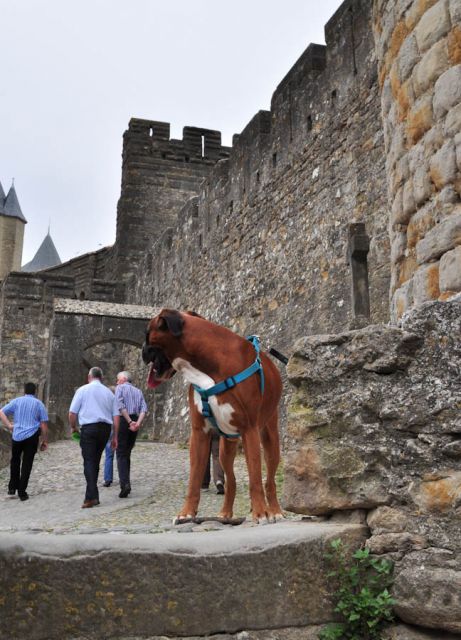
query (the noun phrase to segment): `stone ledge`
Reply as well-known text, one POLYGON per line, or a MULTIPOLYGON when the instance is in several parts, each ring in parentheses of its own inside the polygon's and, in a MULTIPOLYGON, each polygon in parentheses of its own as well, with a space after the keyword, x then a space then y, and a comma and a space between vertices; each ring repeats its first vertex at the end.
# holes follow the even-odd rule
POLYGON ((204 635, 214 633, 230 633, 245 629, 263 629, 321 624, 333 618, 329 581, 323 556, 331 539, 340 537, 354 549, 364 542, 368 530, 364 526, 285 522, 264 527, 246 527, 222 531, 181 534, 133 535, 0 535, 0 637, 34 640, 70 639, 81 635, 88 639, 106 637, 168 635, 204 635))
POLYGON ((54 309, 55 313, 83 315, 96 315, 125 318, 131 318, 150 319, 159 312, 160 308, 128 304, 123 304, 94 301, 83 301, 60 298, 54 299, 54 309))

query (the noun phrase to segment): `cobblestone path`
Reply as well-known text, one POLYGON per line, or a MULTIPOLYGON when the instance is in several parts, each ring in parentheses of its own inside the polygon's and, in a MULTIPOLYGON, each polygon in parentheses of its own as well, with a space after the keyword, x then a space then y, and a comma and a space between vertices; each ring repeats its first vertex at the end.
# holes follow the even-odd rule
MULTIPOLYGON (((132 492, 127 499, 120 499, 116 465, 114 464, 114 484, 108 488, 102 487, 102 464, 99 478, 100 506, 85 510, 81 509, 85 486, 82 461, 79 445, 70 440, 52 443, 47 451, 36 455, 28 490, 30 499, 24 502, 6 496, 9 468, 0 469, 0 532, 11 531, 62 533, 144 533, 149 532, 207 530, 224 527, 219 523, 189 524, 173 527, 172 520, 181 507, 186 491, 189 469, 188 450, 174 445, 138 441, 132 453, 132 492)), ((248 517, 249 507, 247 472, 243 454, 236 457, 237 494, 234 515, 248 517)), ((202 491, 199 515, 214 516, 219 512, 223 497, 216 494, 212 483, 209 491, 202 491)))

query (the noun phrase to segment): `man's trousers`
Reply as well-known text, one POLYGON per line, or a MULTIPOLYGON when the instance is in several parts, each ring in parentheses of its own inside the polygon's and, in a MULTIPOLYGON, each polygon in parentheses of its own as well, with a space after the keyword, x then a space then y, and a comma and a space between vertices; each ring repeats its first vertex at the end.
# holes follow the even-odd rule
POLYGON ((85 500, 99 500, 99 495, 97 483, 99 471, 99 467, 102 453, 110 436, 111 429, 111 425, 101 422, 82 425, 81 429, 81 436, 80 443, 84 466, 84 473, 87 485, 86 487, 85 500))
POLYGON ((39 428, 36 433, 25 440, 19 441, 12 440, 12 454, 10 466, 10 479, 8 487, 10 491, 18 491, 18 495, 25 495, 32 468, 35 455, 37 451, 40 432, 39 428))
MULTIPOLYGON (((138 431, 134 432, 129 429, 129 424, 123 416, 120 416, 120 421, 118 437, 118 445, 116 453, 117 459, 117 464, 120 486, 122 489, 131 487, 130 480, 130 470, 131 462, 130 460, 131 452, 135 444, 138 431)), ((136 421, 138 418, 138 414, 130 414, 131 420, 136 421)))

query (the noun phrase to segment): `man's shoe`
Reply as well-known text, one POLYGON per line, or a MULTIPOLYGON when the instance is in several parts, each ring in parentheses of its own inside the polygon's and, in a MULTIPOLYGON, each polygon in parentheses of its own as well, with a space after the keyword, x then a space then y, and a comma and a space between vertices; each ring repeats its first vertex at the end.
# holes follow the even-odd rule
POLYGON ((8 489, 7 495, 11 497, 14 497, 16 493, 16 490, 10 489, 8 489))
POLYGON ((91 508, 100 504, 99 500, 97 499, 94 499, 90 500, 85 500, 83 503, 81 508, 91 508))
POLYGON ((224 484, 220 481, 219 480, 216 484, 216 489, 217 489, 216 493, 219 495, 223 495, 225 493, 224 484))
POLYGON ((24 492, 19 494, 19 497, 21 501, 25 501, 29 499, 27 492, 24 492))
POLYGON ((128 496, 131 491, 131 487, 129 486, 124 486, 126 487, 122 487, 120 492, 119 494, 119 498, 124 498, 128 497, 128 496))
POLYGON ((104 487, 110 487, 112 483, 112 481, 104 481, 103 486, 104 487))

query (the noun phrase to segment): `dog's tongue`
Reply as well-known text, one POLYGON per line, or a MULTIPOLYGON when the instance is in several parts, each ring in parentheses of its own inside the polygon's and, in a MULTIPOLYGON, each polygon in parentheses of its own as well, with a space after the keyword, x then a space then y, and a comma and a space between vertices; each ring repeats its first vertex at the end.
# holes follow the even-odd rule
POLYGON ((147 384, 149 388, 155 388, 161 384, 161 381, 156 379, 155 376, 155 369, 152 363, 148 375, 147 384))

